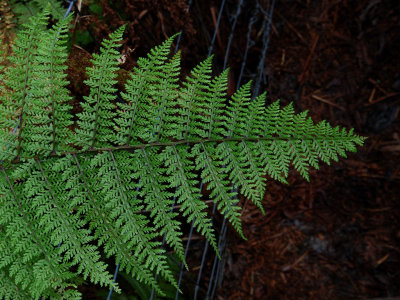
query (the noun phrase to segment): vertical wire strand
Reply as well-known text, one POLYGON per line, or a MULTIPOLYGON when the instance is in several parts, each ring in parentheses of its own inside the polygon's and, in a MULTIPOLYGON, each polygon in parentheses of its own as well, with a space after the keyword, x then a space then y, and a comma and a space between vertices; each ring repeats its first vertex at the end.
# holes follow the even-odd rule
POLYGON ((194 300, 198 299, 197 298, 198 292, 199 292, 200 284, 201 277, 205 261, 206 255, 207 255, 208 247, 209 244, 208 241, 206 241, 205 246, 203 250, 202 259, 198 275, 195 286, 194 300))
MULTIPOLYGON (((116 281, 119 270, 119 268, 120 264, 118 263, 115 270, 113 278, 113 283, 117 282, 116 281)), ((111 288, 108 295, 107 300, 110 300, 114 289, 114 287, 111 287, 111 288)))
MULTIPOLYGON (((210 299, 210 295, 211 291, 212 283, 214 279, 214 275, 216 270, 216 267, 218 259, 217 254, 214 259, 213 265, 209 282, 206 298, 207 300, 210 299)), ((220 232, 222 233, 226 225, 226 218, 224 218, 223 221, 220 232)), ((218 245, 218 249, 220 252, 221 246, 221 240, 222 236, 221 234, 219 240, 218 245)))
POLYGON ((241 67, 236 87, 236 90, 239 89, 242 80, 245 67, 247 62, 248 52, 250 48, 254 46, 254 42, 251 38, 251 34, 254 23, 257 21, 257 9, 253 9, 252 14, 249 21, 247 35, 247 39, 245 51, 243 56, 242 59, 241 67))
POLYGON ((241 8, 243 4, 243 0, 239 0, 233 22, 227 45, 226 50, 223 67, 223 71, 226 68, 229 54, 231 45, 233 40, 234 34, 237 24, 238 18, 241 13, 241 8))
POLYGON ((68 1, 69 5, 68 8, 65 14, 64 15, 63 19, 64 19, 69 15, 76 0, 70 0, 68 1))
MULTIPOLYGON (((175 55, 176 54, 179 48, 180 43, 182 38, 183 33, 183 29, 181 29, 179 34, 178 37, 174 51, 175 55)), ((155 290, 156 289, 152 288, 151 294, 149 299, 152 300, 154 299, 155 294, 155 290)), ((172 205, 171 208, 171 214, 173 210, 176 203, 176 196, 174 196, 174 200, 172 205)), ((187 11, 188 13, 190 9, 192 4, 192 0, 190 0, 188 4, 187 11)), ((165 245, 166 234, 165 233, 163 237, 162 246, 160 247, 164 247, 165 245)), ((157 280, 157 273, 154 278, 155 280, 156 282, 157 280)), ((187 253, 185 248, 185 259, 187 254, 187 253)), ((193 225, 193 221, 192 224, 191 231, 192 233, 193 225)), ((190 242, 190 237, 188 240, 188 245, 190 242)), ((178 286, 179 288, 179 283, 178 286)))
MULTIPOLYGON (((258 73, 255 86, 254 92, 252 98, 252 100, 256 97, 258 96, 262 78, 264 74, 264 66, 267 50, 269 45, 270 37, 270 33, 272 21, 272 15, 274 10, 275 0, 272 0, 270 11, 265 15, 268 19, 268 21, 266 22, 264 17, 264 23, 265 25, 265 21, 267 24, 264 30, 263 37, 263 44, 262 53, 259 62, 258 69, 258 73)), ((261 12, 264 13, 264 12, 260 4, 258 4, 261 12)))
MULTIPOLYGON (((203 269, 205 264, 205 261, 208 250, 209 243, 207 239, 206 238, 205 245, 203 251, 202 259, 200 267, 199 272, 196 283, 195 290, 194 299, 196 300, 199 290, 200 286, 200 282, 202 274, 203 269)), ((212 215, 215 215, 216 211, 216 203, 214 203, 212 213, 212 215)), ((212 220, 211 218, 211 222, 212 224, 212 220)))
MULTIPOLYGON (((116 283, 117 276, 119 271, 120 263, 118 262, 117 264, 114 272, 113 283, 116 283)), ((107 300, 110 300, 114 290, 114 287, 111 287, 108 295, 107 300)), ((135 200, 137 196, 140 189, 140 181, 139 179, 138 184, 136 190, 136 191, 135 200)))
MULTIPOLYGON (((195 219, 193 219, 190 230, 187 243, 186 246, 184 255, 185 259, 186 260, 188 252, 190 246, 190 242, 192 237, 194 225, 195 219)), ((183 275, 184 269, 184 264, 182 261, 180 268, 180 270, 178 282, 178 288, 180 287, 183 275)), ((178 300, 179 295, 179 291, 177 288, 175 296, 175 300, 178 300)))
MULTIPOLYGON (((176 196, 174 196, 173 201, 173 205, 172 203, 170 213, 172 213, 176 203, 176 196)), ((150 299, 151 300, 153 300, 155 295, 155 288, 153 287, 151 292, 150 299)), ((166 240, 166 232, 163 236, 163 238, 161 248, 164 248, 166 240)), ((157 273, 154 277, 154 280, 157 281, 158 275, 157 277, 157 273)))
POLYGON ((223 0, 221 4, 218 16, 217 21, 214 32, 212 39, 210 43, 208 55, 208 57, 212 54, 213 50, 213 46, 215 42, 219 28, 220 22, 221 22, 222 12, 223 12, 226 1, 227 0, 223 0))
MULTIPOLYGON (((192 220, 191 226, 187 243, 185 251, 185 260, 190 246, 190 242, 192 237, 192 233, 193 233, 195 219, 192 220)), ((179 276, 178 284, 178 288, 176 291, 175 300, 177 300, 179 295, 179 290, 178 290, 180 286, 184 270, 184 265, 182 261, 179 276)), ((200 191, 201 193, 204 184, 203 180, 201 180, 200 187, 200 191)))
MULTIPOLYGON (((215 277, 214 284, 211 295, 211 299, 214 299, 214 295, 217 287, 220 283, 221 282, 223 277, 222 268, 224 261, 223 254, 221 254, 222 258, 222 260, 218 260, 217 265, 217 269, 215 277)), ((226 226, 222 229, 221 236, 221 241, 222 239, 221 246, 221 253, 223 253, 225 249, 227 240, 226 239, 227 232, 228 228, 228 226, 226 226)))
MULTIPOLYGON (((227 228, 228 230, 227 222, 227 218, 226 220, 225 216, 221 227, 219 240, 218 243, 218 250, 221 256, 221 260, 218 259, 217 255, 215 256, 211 275, 207 292, 206 299, 214 299, 214 295, 216 288, 218 285, 222 280, 221 267, 224 262, 223 254, 226 246, 227 241, 226 240, 227 228), (210 291, 211 290, 211 296, 210 293, 209 295, 210 291), (214 277, 214 273, 215 275, 215 280, 214 277), (212 287, 212 291, 211 289, 211 285, 212 287)), ((232 183, 232 192, 237 192, 237 188, 232 183)), ((233 197, 237 197, 237 194, 236 196, 233 197)))

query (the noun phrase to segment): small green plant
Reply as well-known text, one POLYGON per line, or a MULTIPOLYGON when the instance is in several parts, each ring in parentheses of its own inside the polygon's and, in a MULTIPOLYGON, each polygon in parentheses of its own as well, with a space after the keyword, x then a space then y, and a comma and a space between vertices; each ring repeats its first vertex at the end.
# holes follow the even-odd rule
POLYGON ((344 129, 330 126, 326 121, 315 124, 305 113, 295 114, 292 104, 281 109, 277 101, 265 108, 265 93, 251 101, 250 82, 242 86, 227 103, 226 96, 228 69, 217 76, 212 77, 212 58, 208 58, 192 70, 184 80, 180 80, 180 53, 169 55, 173 37, 151 50, 147 57, 138 60, 138 65, 131 74, 119 101, 115 87, 120 55, 119 51, 124 27, 118 29, 102 42, 100 53, 93 54, 92 65, 87 71, 90 92, 81 103, 82 112, 74 116, 71 107, 72 98, 66 87, 67 31, 69 18, 48 29, 48 14, 44 13, 31 18, 18 33, 10 60, 12 65, 4 71, 0 97, 0 268, 0 299, 80 299, 81 295, 77 288, 84 280, 120 291, 107 268, 104 257, 113 258, 127 274, 164 294, 154 277, 155 273, 177 288, 176 280, 167 263, 166 252, 159 238, 165 236, 166 245, 174 250, 178 258, 184 261, 181 224, 177 217, 181 215, 206 237, 214 249, 218 251, 211 221, 207 214, 207 206, 201 199, 200 182, 205 183, 220 212, 243 238, 240 216, 241 210, 235 187, 263 211, 262 201, 266 185, 265 175, 286 183, 290 164, 308 181, 308 167, 318 168, 319 159, 328 164, 363 144, 364 138, 344 129), (175 199, 180 206, 179 211, 170 211, 175 199))
POLYGON ((13 12, 17 17, 18 24, 22 24, 28 22, 29 18, 36 15, 41 13, 42 10, 47 9, 52 18, 56 20, 60 20, 64 16, 65 10, 62 5, 62 1, 56 0, 28 0, 30 1, 22 0, 8 0, 7 2, 11 7, 13 12))

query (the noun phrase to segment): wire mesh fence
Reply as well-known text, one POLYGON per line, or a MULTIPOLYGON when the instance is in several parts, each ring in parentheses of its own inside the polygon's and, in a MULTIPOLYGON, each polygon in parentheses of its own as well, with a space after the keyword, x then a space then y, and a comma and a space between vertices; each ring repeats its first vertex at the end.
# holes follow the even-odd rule
MULTIPOLYGON (((223 70, 229 65, 231 50, 235 45, 235 33, 239 23, 239 19, 244 12, 249 12, 242 19, 240 25, 243 26, 247 21, 246 44, 244 49, 239 48, 236 55, 239 57, 239 70, 236 82, 236 89, 245 81, 254 80, 253 97, 257 96, 260 90, 267 85, 264 69, 270 37, 272 19, 276 0, 260 2, 256 1, 246 4, 244 0, 232 1, 221 0, 219 4, 218 14, 213 32, 209 32, 206 25, 203 20, 193 7, 196 7, 197 1, 188 1, 188 10, 192 12, 193 18, 197 17, 205 34, 209 38, 208 48, 208 56, 213 54, 218 34, 222 25, 228 28, 229 35, 222 53, 220 55, 223 59, 222 65, 216 66, 223 70), (251 53, 256 44, 259 48, 258 62, 256 68, 248 66, 247 60, 250 52, 251 53), (259 26, 258 32, 262 38, 253 35, 256 30, 255 26, 259 26)), ((214 299, 216 295, 216 291, 222 280, 225 261, 224 253, 227 243, 227 238, 229 229, 225 218, 223 219, 218 231, 219 235, 218 240, 218 248, 222 257, 221 261, 215 253, 209 253, 209 244, 207 240, 200 242, 193 243, 193 221, 188 234, 185 252, 185 259, 192 252, 201 253, 201 260, 195 269, 197 273, 194 278, 190 276, 184 276, 186 272, 183 263, 180 266, 180 271, 177 275, 179 287, 182 283, 182 280, 192 281, 192 286, 194 283, 194 290, 193 299, 214 299), (211 261, 211 269, 206 271, 206 263, 211 261)), ((182 27, 178 40, 175 51, 177 51, 180 43, 185 43, 181 39, 185 29, 182 27)), ((213 222, 217 218, 215 203, 212 207, 213 222)), ((150 299, 154 299, 154 291, 153 289, 150 299)), ((177 289, 175 299, 178 299, 179 294, 177 289)), ((192 274, 196 272, 192 270, 187 272, 192 274)), ((185 298, 189 299, 191 295, 185 295, 185 298)), ((203 183, 201 183, 200 191, 202 189, 203 183)), ((231 189, 236 189, 233 185, 231 189)))
MULTIPOLYGON (((211 4, 200 1, 189 0, 187 4, 187 11, 191 17, 197 19, 201 33, 208 40, 207 57, 215 55, 220 63, 215 66, 220 70, 224 70, 228 66, 236 69, 235 86, 236 90, 244 81, 253 80, 253 97, 257 96, 261 90, 267 86, 267 80, 264 70, 271 32, 271 27, 275 3, 275 0, 259 1, 247 1, 241 0, 235 1, 221 0, 213 4, 218 8, 218 13, 211 29, 200 12, 208 9, 203 7, 211 4), (215 45, 221 32, 221 27, 224 27, 224 33, 229 32, 228 39, 219 39, 219 46, 215 45), (241 40, 244 33, 246 37, 246 43, 243 48, 237 41, 239 36, 241 40), (248 59, 251 54, 252 62, 248 59), (215 53, 218 46, 218 53, 215 53)), ((175 275, 178 280, 178 287, 184 283, 195 288, 191 295, 182 295, 186 299, 215 299, 216 291, 223 279, 225 260, 224 252, 227 244, 229 227, 225 219, 217 216, 216 205, 212 204, 212 218, 218 234, 218 248, 222 258, 220 260, 214 251, 210 251, 208 241, 198 237, 194 238, 193 225, 194 219, 187 233, 185 251, 185 259, 201 252, 201 256, 197 258, 196 265, 187 272, 183 263, 179 263, 179 273, 175 275)), ((180 29, 176 44, 175 53, 179 50, 180 46, 185 43, 185 25, 180 29)), ((120 265, 116 264, 113 280, 117 280, 120 265)), ((75 1, 69 1, 69 7, 66 14, 67 15, 75 1)), ((113 291, 111 289, 106 300, 112 299, 113 291)), ((155 299, 155 289, 151 293, 150 300, 155 299)), ((179 299, 180 293, 176 289, 175 299, 179 299)), ((147 28, 142 24, 150 35, 153 28, 147 28)), ((199 189, 203 190, 203 181, 199 189)), ((163 247, 166 242, 163 238, 163 247)), ((175 204, 170 209, 174 210, 175 204)))
MULTIPOLYGON (((253 80, 253 97, 257 96, 261 90, 267 86, 267 79, 264 71, 271 32, 271 24, 274 12, 275 0, 257 1, 249 1, 239 0, 235 1, 221 0, 211 4, 219 9, 212 25, 206 23, 205 18, 201 12, 207 10, 207 6, 211 8, 210 4, 203 1, 187 0, 187 11, 190 17, 197 20, 200 29, 197 35, 205 37, 207 46, 206 52, 208 57, 215 54, 217 62, 216 68, 223 71, 228 65, 235 70, 234 87, 238 88, 244 81, 253 80), (243 41, 245 36, 245 44, 237 42, 238 37, 243 41), (228 34, 225 38, 221 38, 222 31, 224 35, 228 34)), ((179 272, 176 276, 180 288, 184 282, 193 288, 189 295, 182 295, 186 299, 215 299, 216 291, 223 278, 225 260, 224 251, 227 246, 229 227, 225 219, 217 215, 216 206, 210 201, 213 222, 218 236, 218 249, 223 259, 219 259, 214 251, 210 251, 208 241, 194 234, 193 220, 187 232, 185 251, 185 258, 196 264, 187 272, 183 263, 179 263, 179 272)), ((66 11, 64 17, 65 18, 73 11, 78 15, 80 14, 77 0, 70 0, 65 2, 66 11)), ((176 43, 175 52, 179 50, 180 46, 185 43, 185 26, 181 27, 176 43)), ((119 270, 119 264, 116 264, 114 274, 114 281, 117 281, 119 270)), ((112 299, 114 290, 108 292, 107 300, 112 299)), ((180 297, 179 289, 175 291, 175 300, 180 297)), ((155 298, 154 288, 151 293, 150 300, 155 298)), ((150 36, 152 30, 143 25, 150 36)), ((170 209, 175 210, 176 202, 170 209)), ((199 188, 203 191, 203 181, 199 188)), ((162 243, 164 247, 165 241, 165 235, 162 243)), ((231 189, 237 189, 233 185, 231 189)))

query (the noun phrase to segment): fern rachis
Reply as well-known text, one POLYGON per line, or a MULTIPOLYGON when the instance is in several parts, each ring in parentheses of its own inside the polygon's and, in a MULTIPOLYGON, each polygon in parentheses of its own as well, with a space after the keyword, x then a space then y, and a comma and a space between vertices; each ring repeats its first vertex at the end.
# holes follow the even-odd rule
POLYGON ((45 14, 31 20, 16 38, 14 65, 6 70, 0 108, 0 158, 2 162, 0 176, 0 296, 7 299, 46 298, 80 298, 76 288, 83 280, 118 289, 101 256, 113 257, 125 271, 141 281, 154 287, 162 294, 154 275, 158 274, 177 287, 176 281, 167 264, 167 256, 160 240, 163 236, 167 245, 184 261, 181 224, 177 217, 181 215, 205 237, 218 252, 212 223, 206 212, 207 206, 201 199, 200 183, 206 183, 217 208, 242 237, 238 191, 253 202, 263 211, 262 202, 266 186, 264 174, 285 183, 290 164, 308 181, 308 167, 318 168, 318 159, 327 163, 356 150, 355 145, 362 145, 364 138, 344 129, 333 128, 326 121, 315 124, 305 113, 295 114, 291 105, 281 109, 277 101, 265 108, 265 93, 251 101, 250 83, 245 84, 232 97, 228 106, 224 106, 228 69, 213 78, 211 69, 212 57, 208 58, 197 66, 184 81, 180 84, 180 53, 169 55, 174 36, 153 49, 146 58, 141 58, 121 93, 123 102, 116 102, 116 72, 124 27, 119 28, 103 42, 99 54, 94 54, 86 83, 91 89, 81 104, 83 110, 73 122, 65 72, 67 19, 51 29, 45 29, 47 18, 45 14), (180 211, 170 210, 175 201, 180 205, 180 211))

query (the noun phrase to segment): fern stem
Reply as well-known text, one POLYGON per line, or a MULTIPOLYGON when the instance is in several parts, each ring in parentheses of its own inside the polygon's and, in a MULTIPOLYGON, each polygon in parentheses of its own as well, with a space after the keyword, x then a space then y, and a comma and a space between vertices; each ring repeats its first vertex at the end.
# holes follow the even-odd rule
MULTIPOLYGON (((139 149, 143 149, 149 147, 160 147, 175 146, 183 144, 192 145, 203 143, 212 143, 235 142, 243 142, 248 141, 248 142, 271 141, 289 141, 294 139, 277 136, 275 137, 268 136, 270 137, 251 137, 247 138, 243 137, 226 138, 216 139, 183 140, 172 142, 156 142, 143 144, 133 145, 126 145, 111 147, 95 148, 83 150, 69 151, 58 153, 52 153, 47 157, 62 157, 68 155, 74 155, 87 152, 92 152, 97 153, 108 151, 132 150, 139 149)), ((305 141, 306 140, 312 141, 323 140, 342 141, 346 139, 353 141, 353 137, 311 137, 307 138, 302 136, 301 140, 305 141)), ((17 157, 11 161, 13 165, 14 164, 21 162, 21 157, 17 157)), ((24 160, 35 159, 40 159, 40 156, 34 156, 30 157, 24 157, 24 160)))

